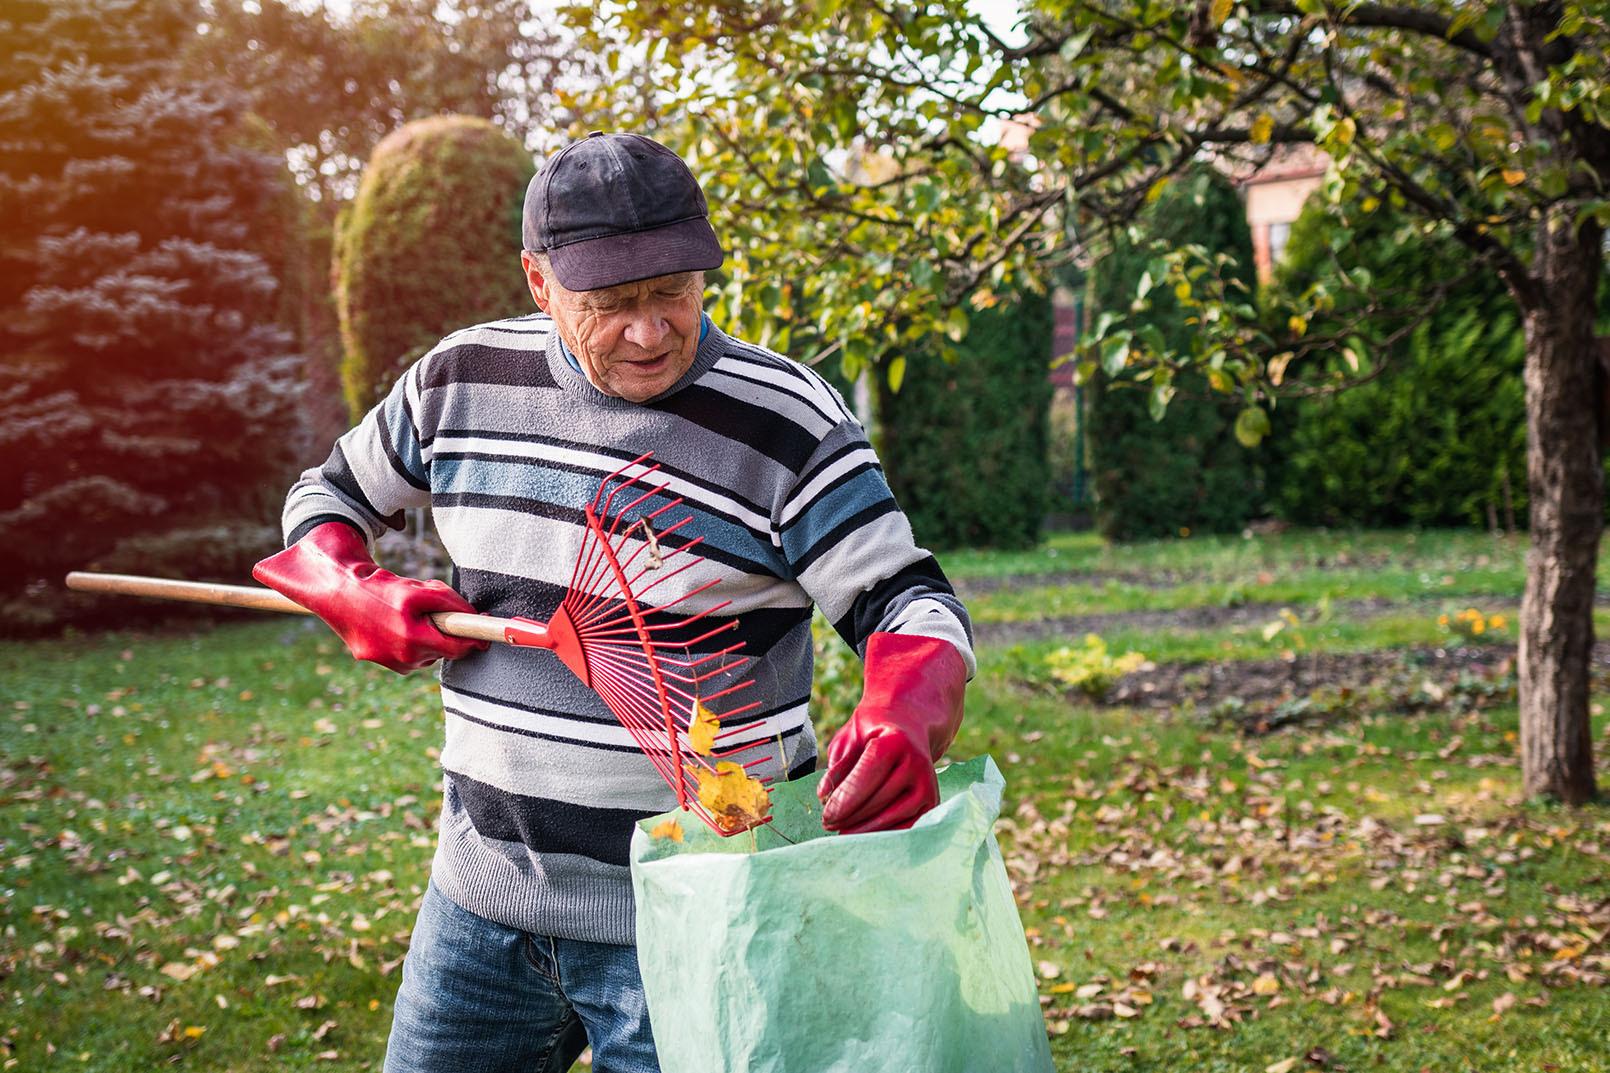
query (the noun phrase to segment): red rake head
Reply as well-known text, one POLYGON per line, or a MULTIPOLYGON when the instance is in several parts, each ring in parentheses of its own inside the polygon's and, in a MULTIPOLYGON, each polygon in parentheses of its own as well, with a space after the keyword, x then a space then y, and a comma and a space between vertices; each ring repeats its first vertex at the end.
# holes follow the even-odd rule
POLYGON ((754 684, 738 674, 749 661, 738 654, 742 643, 724 644, 714 639, 739 627, 736 619, 701 631, 693 627, 731 603, 724 601, 687 616, 669 611, 718 584, 714 578, 659 605, 645 604, 643 597, 704 560, 692 552, 704 538, 683 539, 676 534, 692 521, 691 513, 659 529, 661 518, 683 504, 645 454, 605 477, 585 513, 587 530, 565 599, 549 622, 530 631, 508 630, 509 641, 548 647, 600 697, 676 793, 679 807, 692 810, 717 833, 730 834, 769 820, 764 793, 756 794, 738 774, 769 760, 772 738, 721 747, 720 743, 744 732, 761 701, 743 702, 742 692, 754 684), (714 640, 716 650, 695 654, 714 640), (747 761, 739 755, 760 751, 747 761))

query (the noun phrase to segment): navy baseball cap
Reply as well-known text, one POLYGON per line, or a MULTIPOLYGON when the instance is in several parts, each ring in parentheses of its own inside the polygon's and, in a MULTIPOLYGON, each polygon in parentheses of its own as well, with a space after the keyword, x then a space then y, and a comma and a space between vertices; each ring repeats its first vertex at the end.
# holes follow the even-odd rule
POLYGON ((680 272, 716 269, 725 256, 709 222, 707 202, 697 180, 679 156, 661 144, 639 134, 594 132, 554 153, 531 180, 524 201, 522 239, 525 250, 546 253, 560 284, 570 291, 588 291, 680 272))

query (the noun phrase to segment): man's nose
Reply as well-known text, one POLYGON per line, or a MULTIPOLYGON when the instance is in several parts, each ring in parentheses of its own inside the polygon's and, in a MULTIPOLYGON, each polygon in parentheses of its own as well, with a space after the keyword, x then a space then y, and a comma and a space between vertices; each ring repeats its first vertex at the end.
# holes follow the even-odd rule
POLYGON ((671 330, 667 320, 658 314, 646 312, 632 316, 627 325, 624 334, 627 341, 645 350, 657 351, 671 330))

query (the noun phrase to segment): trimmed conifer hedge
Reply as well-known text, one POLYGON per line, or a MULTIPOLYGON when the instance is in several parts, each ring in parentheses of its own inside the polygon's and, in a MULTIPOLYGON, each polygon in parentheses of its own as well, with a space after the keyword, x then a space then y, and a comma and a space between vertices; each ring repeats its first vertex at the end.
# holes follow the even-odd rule
POLYGON ((408 123, 380 141, 370 159, 355 200, 339 222, 334 251, 336 295, 344 352, 341 378, 354 421, 381 399, 404 368, 448 332, 478 322, 535 311, 519 262, 521 212, 525 188, 536 167, 531 155, 512 137, 485 119, 463 116, 440 116, 408 123))
MULTIPOLYGON (((1238 532, 1260 507, 1259 459, 1234 438, 1233 427, 1239 400, 1210 396, 1204 378, 1190 373, 1175 377, 1179 392, 1160 423, 1149 415, 1145 385, 1112 380, 1099 373, 1092 381, 1087 412, 1090 467, 1095 494, 1097 528, 1110 539, 1125 540, 1199 532, 1238 532)), ((1256 283, 1251 237, 1240 198, 1230 182, 1206 166, 1176 177, 1138 223, 1145 236, 1175 246, 1194 244, 1235 256, 1241 281, 1252 291, 1256 283)), ((1093 313, 1107 309, 1128 313, 1151 252, 1144 244, 1123 240, 1095 266, 1090 284, 1093 313)), ((1190 327, 1167 287, 1152 291, 1148 316, 1173 348, 1187 350, 1190 327)))
MULTIPOLYGON (((1391 350, 1371 357, 1387 366, 1378 378, 1334 395, 1294 403, 1276 447, 1282 459, 1273 495, 1282 518, 1301 523, 1379 527, 1526 524, 1527 506, 1523 369, 1524 341, 1516 308, 1501 282, 1489 271, 1469 272, 1468 258, 1453 240, 1426 238, 1403 226, 1406 219, 1384 207, 1371 214, 1350 210, 1339 220, 1315 202, 1296 221, 1275 285, 1296 293, 1342 269, 1368 268, 1374 292, 1432 298, 1435 287, 1453 284, 1439 306, 1391 350)), ((1424 303, 1399 300, 1397 304, 1413 309, 1424 303)))
POLYGON ((1036 543, 1049 501, 1048 418, 1052 389, 1048 377, 1052 331, 1051 299, 1026 293, 1015 301, 972 313, 970 330, 958 345, 959 360, 948 365, 934 351, 911 355, 900 391, 892 392, 882 380, 879 398, 880 454, 895 496, 911 520, 918 542, 932 548, 963 546, 1023 547, 1036 543))

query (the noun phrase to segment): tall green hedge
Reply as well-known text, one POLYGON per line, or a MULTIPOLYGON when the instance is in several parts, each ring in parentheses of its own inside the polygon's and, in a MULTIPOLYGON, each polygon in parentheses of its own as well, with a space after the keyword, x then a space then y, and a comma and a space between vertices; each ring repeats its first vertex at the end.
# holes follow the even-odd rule
POLYGON ((1274 286, 1298 292, 1342 269, 1365 268, 1371 273, 1373 294, 1398 296, 1393 305, 1411 310, 1434 300, 1437 287, 1452 285, 1438 307, 1393 348, 1374 357, 1386 367, 1376 379, 1333 396, 1296 403, 1291 426, 1276 445, 1283 458, 1275 496, 1281 516, 1298 523, 1367 526, 1525 524, 1527 506, 1522 331, 1513 301, 1491 271, 1468 274, 1468 258, 1452 240, 1424 238, 1403 227, 1404 219, 1383 207, 1370 215, 1350 209, 1337 219, 1315 203, 1297 220, 1274 286))
POLYGON ((981 546, 1020 547, 1036 543, 1048 504, 1047 428, 1051 389, 1048 376, 1052 329, 1051 302, 1046 296, 1026 295, 1016 301, 973 313, 970 330, 959 345, 960 359, 949 365, 933 353, 910 354, 902 388, 894 393, 882 382, 879 395, 880 452, 893 492, 910 519, 919 542, 928 547, 981 546))
POLYGON ((344 351, 342 376, 348 404, 355 420, 381 398, 407 364, 449 331, 481 321, 532 311, 533 307, 518 258, 522 196, 535 167, 531 155, 513 138, 483 118, 443 116, 408 123, 378 143, 365 171, 356 198, 338 226, 334 252, 337 305, 344 351))
MULTIPOLYGON (((1099 374, 1093 381, 1087 415, 1090 467, 1096 498, 1096 527, 1109 539, 1124 540, 1173 535, 1181 531, 1225 532, 1239 530, 1261 505, 1257 457, 1237 442, 1232 431, 1238 401, 1196 397, 1209 395, 1205 381, 1192 373, 1175 377, 1179 392, 1160 423, 1149 415, 1145 387, 1099 374)), ((1090 289, 1093 312, 1129 310, 1151 254, 1147 240, 1159 240, 1169 246, 1192 244, 1235 255, 1239 279, 1251 290, 1256 280, 1251 239, 1240 197, 1228 181, 1207 167, 1177 177, 1139 221, 1141 242, 1124 239, 1094 267, 1090 289)), ((1151 292, 1149 316, 1170 346, 1184 351, 1191 328, 1166 287, 1151 292)))

